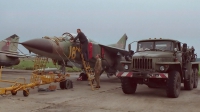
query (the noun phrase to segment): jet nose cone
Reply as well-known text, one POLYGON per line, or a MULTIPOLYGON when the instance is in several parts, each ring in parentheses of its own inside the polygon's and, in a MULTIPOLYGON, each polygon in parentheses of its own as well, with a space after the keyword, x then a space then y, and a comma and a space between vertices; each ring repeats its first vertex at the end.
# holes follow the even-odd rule
POLYGON ((26 48, 31 51, 33 52, 32 49, 35 49, 40 51, 49 52, 49 53, 53 52, 53 48, 52 43, 48 42, 50 41, 46 39, 34 39, 30 40, 20 43, 21 44, 26 48))

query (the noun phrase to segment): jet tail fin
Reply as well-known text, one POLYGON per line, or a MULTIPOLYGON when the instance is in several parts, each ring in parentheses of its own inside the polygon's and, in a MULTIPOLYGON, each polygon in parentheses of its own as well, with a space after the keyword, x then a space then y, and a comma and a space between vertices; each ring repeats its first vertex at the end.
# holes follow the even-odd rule
POLYGON ((12 35, 4 40, 0 41, 0 51, 4 51, 17 52, 18 45, 19 39, 19 37, 15 34, 13 35, 12 35))
POLYGON ((128 38, 126 34, 124 34, 116 44, 113 44, 109 46, 120 48, 123 49, 125 49, 126 45, 126 42, 128 38))

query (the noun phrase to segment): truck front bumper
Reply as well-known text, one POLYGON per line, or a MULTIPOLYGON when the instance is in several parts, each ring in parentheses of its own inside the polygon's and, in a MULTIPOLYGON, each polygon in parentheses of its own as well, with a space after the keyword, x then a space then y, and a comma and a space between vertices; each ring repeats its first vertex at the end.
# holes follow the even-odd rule
POLYGON ((123 77, 127 77, 142 78, 168 78, 168 73, 159 73, 157 72, 153 73, 139 72, 118 72, 117 75, 117 77, 120 77, 118 78, 123 77))

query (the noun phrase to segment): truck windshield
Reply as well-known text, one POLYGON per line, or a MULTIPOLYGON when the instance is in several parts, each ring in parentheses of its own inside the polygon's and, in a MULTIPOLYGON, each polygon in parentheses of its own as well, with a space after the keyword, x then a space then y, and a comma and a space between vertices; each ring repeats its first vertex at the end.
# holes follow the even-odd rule
POLYGON ((137 51, 145 51, 153 49, 153 46, 154 42, 152 41, 150 42, 138 42, 138 47, 137 51))
POLYGON ((166 51, 173 51, 173 45, 171 41, 155 41, 155 49, 158 49, 166 51))
POLYGON ((173 51, 173 42, 171 41, 153 41, 149 42, 138 42, 138 43, 137 51, 151 51, 149 50, 153 51, 155 50, 164 51, 173 51))

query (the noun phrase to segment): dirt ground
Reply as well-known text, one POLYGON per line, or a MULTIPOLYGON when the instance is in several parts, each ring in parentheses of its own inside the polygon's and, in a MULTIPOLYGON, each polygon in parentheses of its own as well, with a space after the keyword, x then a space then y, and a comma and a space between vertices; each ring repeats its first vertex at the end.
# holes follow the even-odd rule
MULTIPOLYGON (((71 73, 70 79, 73 81, 74 88, 67 90, 60 90, 57 82, 56 86, 59 88, 55 91, 51 92, 38 92, 36 88, 30 90, 30 94, 28 97, 24 97, 21 90, 18 92, 16 96, 9 95, 0 97, 0 112, 200 112, 200 83, 197 89, 193 89, 192 91, 187 91, 182 89, 180 96, 177 98, 167 98, 166 94, 164 89, 151 89, 144 85, 138 85, 138 87, 135 94, 129 95, 124 94, 121 89, 121 84, 119 79, 115 77, 108 78, 104 73, 101 77, 101 88, 98 90, 92 91, 87 81, 75 81, 79 73, 71 73)), ((17 70, 8 70, 3 70, 2 79, 8 79, 13 80, 18 77, 24 77, 28 80, 30 79, 31 71, 17 70)), ((4 83, 0 83, 0 87, 10 86, 10 84, 4 83)), ((45 88, 49 86, 46 85, 40 87, 45 88)))

